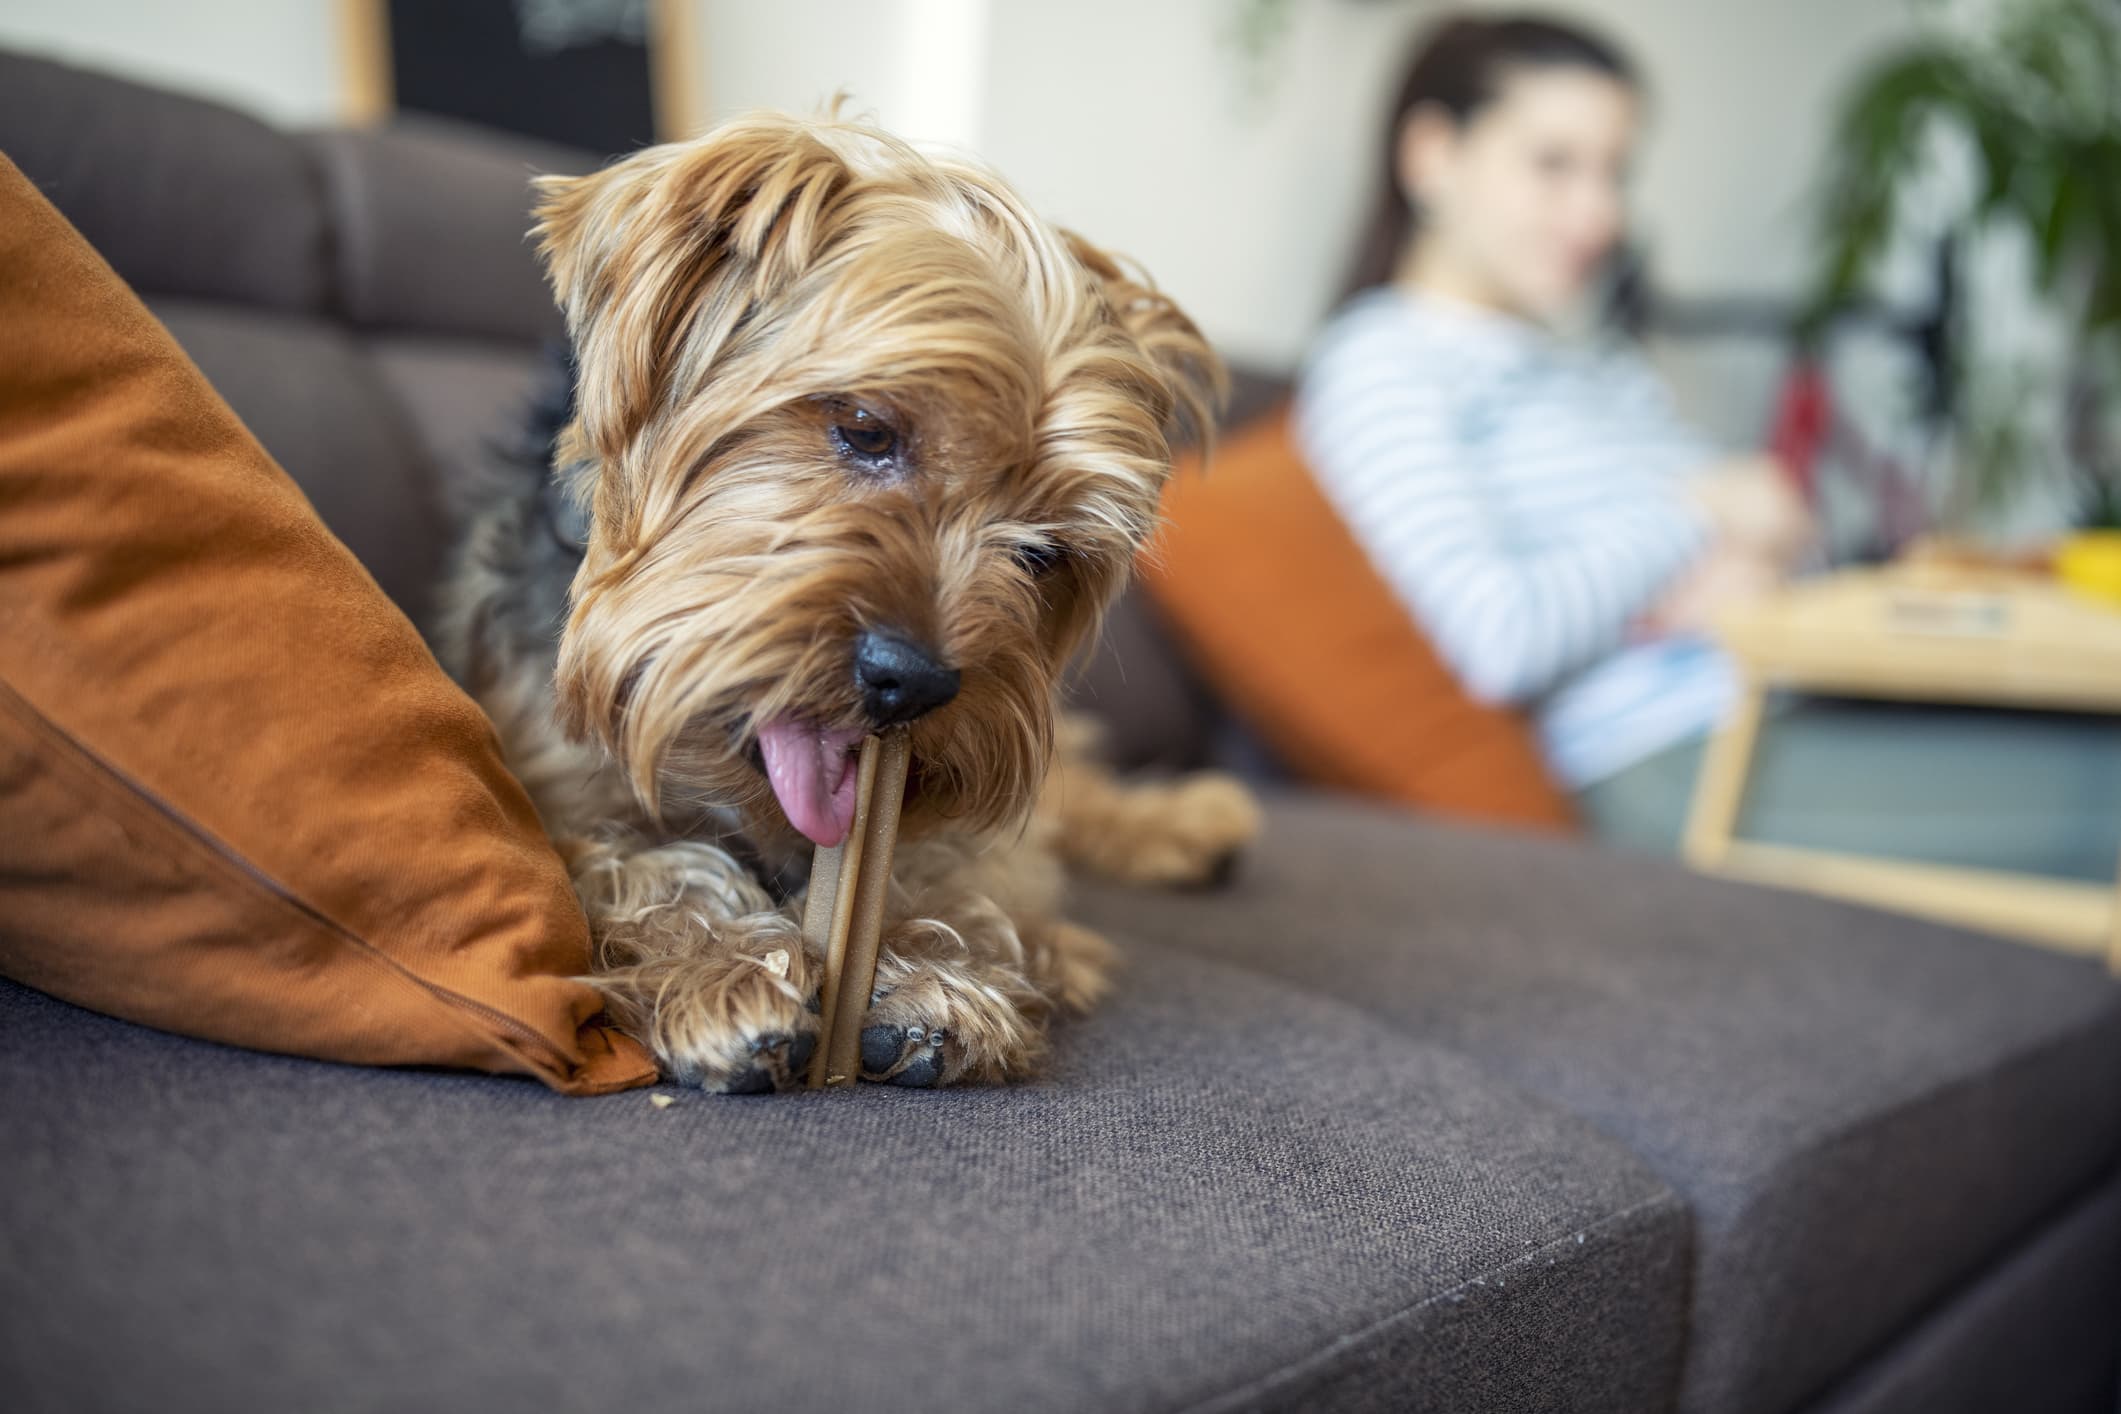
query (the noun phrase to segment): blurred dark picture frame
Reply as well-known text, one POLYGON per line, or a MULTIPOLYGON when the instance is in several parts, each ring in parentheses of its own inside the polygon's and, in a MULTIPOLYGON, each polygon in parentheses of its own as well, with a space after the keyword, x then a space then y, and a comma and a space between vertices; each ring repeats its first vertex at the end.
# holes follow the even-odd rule
POLYGON ((699 21, 697 0, 338 0, 342 120, 357 126, 383 125, 402 112, 473 123, 606 156, 695 134, 701 125, 699 21))

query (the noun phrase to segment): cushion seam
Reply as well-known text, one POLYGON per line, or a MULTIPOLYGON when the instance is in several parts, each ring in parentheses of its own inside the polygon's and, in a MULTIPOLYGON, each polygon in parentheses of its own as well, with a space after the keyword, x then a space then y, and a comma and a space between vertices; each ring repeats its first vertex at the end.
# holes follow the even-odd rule
MULTIPOLYGON (((1355 1331, 1333 1339, 1308 1354, 1289 1361, 1226 1391, 1181 1407, 1179 1414, 1208 1414, 1212 1411, 1243 1408, 1252 1400, 1384 1335, 1431 1307, 1487 1283, 1488 1279, 1523 1267, 1553 1251, 1575 1247, 1578 1239, 1618 1226, 1640 1214, 1666 1207, 1691 1220, 1691 1212, 1682 1196, 1670 1189, 1571 1231, 1547 1243, 1378 1318, 1355 1331)), ((1683 1362, 1685 1334, 1683 1322, 1681 1354, 1683 1362)))
MULTIPOLYGON (((1220 958, 1188 943, 1161 944, 1198 957, 1206 957, 1300 992, 1338 1003, 1390 1029, 1402 1039, 1437 1047, 1476 1066, 1487 1080, 1549 1110, 1572 1117, 1602 1141, 1626 1154, 1676 1198, 1695 1222, 1699 1184, 1682 1187, 1661 1161, 1653 1162, 1634 1141, 1572 1105, 1532 1090, 1491 1066, 1488 1061, 1446 1037, 1424 1035, 1382 1011, 1239 958, 1220 958)), ((1986 1072, 1962 1072, 1940 1089, 1905 1097, 1863 1121, 1850 1120, 1813 1136, 1798 1151, 1784 1156, 1766 1170, 1744 1180, 1762 1195, 1784 1191, 1782 1176, 1792 1166, 1809 1161, 1862 1134, 1869 1124, 1900 1116, 1983 1083, 2000 1070, 2019 1068, 2080 1043, 2088 1035, 2115 1024, 2116 1009, 2111 1002, 2062 1035, 2049 1035, 1998 1058, 1999 1065, 1986 1072)), ((1693 1338, 1696 1299, 1706 1250, 1699 1245, 1689 1258, 1688 1341, 1683 1348, 1679 1373, 1682 1391, 1692 1388, 1695 1377, 1693 1338)), ((2007 1236, 1973 1258, 1975 1271, 2009 1248, 2013 1237, 2007 1236)), ((2092 1170, 2115 1156, 2111 1150, 2092 1170)), ((1999 940, 1999 946, 2028 946, 1999 940)), ((1875 1342, 1864 1353, 1878 1348, 1875 1342)))
MULTIPOLYGON (((1877 1124, 1916 1116, 1995 1079, 1999 1075, 2037 1065, 2076 1046, 2116 1022, 2117 1010, 2110 1003, 2071 1030, 2005 1054, 1989 1070, 1964 1072, 1940 1088, 1900 1098, 1895 1104, 1864 1119, 1831 1127, 1744 1181, 1754 1200, 1732 1211, 1724 1226, 1732 1230, 1747 1221, 1761 1201, 1787 1192, 1796 1173, 1862 1136, 1877 1124)), ((2067 1180, 2060 1194, 2050 1194, 2029 1223, 2012 1229, 1969 1256, 1965 1267, 1946 1274, 1944 1285, 1923 1297, 1925 1303, 1947 1298, 2015 1250, 2028 1231, 2036 1231, 2058 1205, 2066 1205, 2080 1190, 2067 1180)), ((1902 1315, 1894 1326, 1869 1340, 1854 1358, 1858 1365, 1890 1346, 1896 1335, 1928 1308, 1926 1304, 1902 1315)), ((2112 1144, 2089 1168, 2094 1175, 2107 1171, 2121 1155, 2121 1144, 2112 1144)), ((1817 1398, 1847 1367, 1825 1374, 1826 1384, 1813 1386, 1804 1398, 1817 1398)), ((1683 1372, 1683 1389, 1692 1389, 1694 1372, 1690 1364, 1683 1372)), ((1693 1275, 1698 1287, 1703 1252, 1696 1252, 1693 1275)))
POLYGON ((69 764, 101 794, 113 788, 227 879, 351 947, 363 959, 439 1003, 459 1030, 499 1046, 536 1071, 552 1065, 559 1074, 571 1077, 578 1069, 549 1041, 520 1019, 423 977, 309 903, 242 853, 117 767, 41 711, 4 678, 0 676, 0 710, 9 709, 33 733, 45 734, 62 744, 73 756, 69 764), (531 1037, 549 1054, 543 1065, 509 1037, 472 1025, 468 1016, 503 1022, 531 1037))
MULTIPOLYGON (((2121 1011, 2110 1002, 2066 1032, 2039 1037, 2036 1043, 2019 1047, 1995 1058, 1996 1063, 1986 1070, 1961 1072, 1941 1087, 1902 1096, 1884 1110, 1831 1127, 1812 1136, 1800 1149, 1784 1155, 1760 1175, 1765 1178, 1777 1178, 1793 1164, 1805 1163, 1863 1135, 1881 1119, 1904 1117, 1987 1083, 1999 1073, 2037 1064, 2080 1043, 2086 1038, 2121 1022, 2121 1011)), ((1780 1185, 1762 1184, 1763 1191, 1780 1185)))
POLYGON ((1898 1357, 1911 1342, 1918 1342, 1931 1332, 1934 1323, 1951 1319, 1964 1301, 1979 1295, 1979 1289, 2007 1272, 2026 1256, 2027 1249, 2052 1239, 2057 1229, 2066 1228, 2082 1217, 2086 1209, 2106 1200, 2121 1184, 2121 1165, 2109 1165, 2094 1181, 2045 1210, 2005 1248, 1983 1262, 1973 1274, 1937 1296, 1853 1360, 1840 1368, 1811 1397, 1807 1409, 1843 1407, 1853 1391, 1879 1372, 1880 1362, 1898 1357))
MULTIPOLYGON (((1385 1012, 1238 958, 1213 959, 1305 994, 1337 1002, 1392 1030, 1399 1038, 1436 1047, 1475 1065, 1488 1080, 1544 1108, 1573 1118, 1604 1142, 1626 1154, 1680 1202, 1694 1222, 1697 1194, 1675 1181, 1661 1162, 1652 1162, 1633 1141, 1570 1104, 1532 1090, 1446 1037, 1423 1035, 1385 1012)), ((1807 1162, 1862 1134, 1871 1123, 1904 1115, 1978 1085, 2003 1069, 2017 1069, 2080 1043, 2088 1035, 2115 1024, 2116 1009, 2110 1002, 2064 1034, 2047 1036, 1998 1058, 1999 1065, 1986 1072, 1962 1072, 1940 1089, 1902 1097, 1888 1109, 1861 1120, 1837 1125, 1811 1137, 1800 1150, 1784 1156, 1768 1169, 1745 1180, 1762 1194, 1780 1192, 1786 1186, 1781 1177, 1791 1166, 1807 1162)), ((1693 1351, 1694 1303, 1706 1251, 1698 1248, 1689 1258, 1688 1341, 1682 1352, 1680 1371, 1681 1389, 1690 1388, 1694 1378, 1693 1351)), ((1994 1247, 1985 1249, 1974 1258, 1976 1270, 2010 1247, 2008 1235, 1994 1247)), ((1213 956, 1192 945, 1166 943, 1196 957, 1213 956)), ((2113 1159, 2112 1151, 2092 1167, 2113 1159)))

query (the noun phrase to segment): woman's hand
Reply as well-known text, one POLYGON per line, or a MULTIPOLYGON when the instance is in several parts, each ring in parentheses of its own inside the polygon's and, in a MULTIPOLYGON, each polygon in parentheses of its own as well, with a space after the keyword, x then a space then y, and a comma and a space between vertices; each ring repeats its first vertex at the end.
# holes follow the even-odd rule
POLYGON ((1709 521, 1721 546, 1752 555, 1785 569, 1797 562, 1811 547, 1817 534, 1812 515, 1791 486, 1780 464, 1764 454, 1727 461, 1685 483, 1691 499, 1709 521))
POLYGON ((1648 636, 1707 633, 1725 613, 1761 599, 1781 584, 1814 543, 1816 525, 1778 463, 1763 454, 1725 462, 1687 481, 1686 492, 1713 528, 1714 544, 1695 564, 1671 583, 1638 623, 1638 630, 1648 636))
POLYGON ((1731 610, 1762 599, 1784 581, 1787 571, 1785 565, 1743 545, 1721 543, 1670 585, 1639 623, 1641 632, 1650 637, 1708 633, 1719 619, 1731 610))

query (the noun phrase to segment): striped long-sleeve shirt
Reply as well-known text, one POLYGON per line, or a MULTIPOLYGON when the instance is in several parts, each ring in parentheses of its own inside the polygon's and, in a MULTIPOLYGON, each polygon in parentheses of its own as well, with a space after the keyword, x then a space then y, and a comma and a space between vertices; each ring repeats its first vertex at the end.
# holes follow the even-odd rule
POLYGON ((1631 633, 1643 612, 1706 548, 1708 530, 1681 491, 1680 480, 1714 460, 1714 450, 1677 421, 1662 383, 1638 356, 1575 349, 1518 320, 1392 289, 1359 296, 1328 325, 1306 364, 1297 403, 1299 435, 1312 471, 1381 575, 1475 697, 1532 710, 1550 765, 1568 785, 1585 785, 1706 728, 1727 703, 1732 679, 1723 656, 1696 638, 1642 641, 1631 633))

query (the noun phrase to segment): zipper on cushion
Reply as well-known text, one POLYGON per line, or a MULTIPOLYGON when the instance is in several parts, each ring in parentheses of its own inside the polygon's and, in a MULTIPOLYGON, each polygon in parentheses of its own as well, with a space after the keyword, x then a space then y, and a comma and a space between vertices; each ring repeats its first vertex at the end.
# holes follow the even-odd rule
POLYGON ((240 853, 53 721, 0 678, 0 708, 6 708, 32 732, 56 738, 96 771, 110 778, 226 866, 233 868, 254 886, 380 962, 433 997, 477 1017, 545 1058, 548 1068, 570 1078, 578 1069, 552 1041, 520 1019, 418 975, 383 949, 356 934, 299 897, 240 853))

